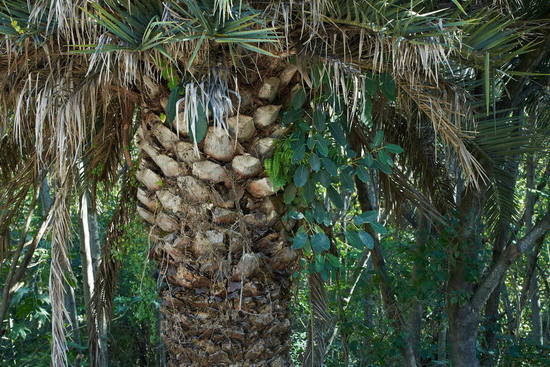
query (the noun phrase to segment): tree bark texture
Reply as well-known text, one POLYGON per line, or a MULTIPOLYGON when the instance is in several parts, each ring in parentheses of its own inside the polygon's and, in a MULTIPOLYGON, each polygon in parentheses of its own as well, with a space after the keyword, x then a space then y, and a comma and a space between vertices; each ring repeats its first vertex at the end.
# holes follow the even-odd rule
POLYGON ((468 305, 457 307, 454 311, 449 314, 449 331, 451 362, 453 367, 479 367, 480 365, 478 358, 476 345, 477 341, 477 334, 479 319, 479 314, 468 305))
POLYGON ((252 86, 240 81, 241 99, 239 114, 228 119, 229 134, 220 127, 210 127, 205 139, 199 144, 200 152, 196 152, 182 121, 175 121, 172 127, 159 121, 160 109, 143 110, 140 143, 143 156, 137 179, 144 185, 138 191, 138 213, 152 226, 151 235, 155 246, 150 253, 158 262, 161 275, 166 281, 166 286, 161 290, 163 319, 160 326, 167 351, 167 365, 171 367, 192 366, 258 366, 284 367, 291 366, 289 355, 290 314, 289 310, 291 275, 294 271, 296 255, 288 242, 290 225, 282 221, 284 206, 263 170, 263 161, 272 154, 276 140, 280 135, 279 115, 282 99, 290 90, 289 82, 296 70, 278 68, 266 72, 252 86))
POLYGON ((480 227, 480 221, 482 206, 481 200, 482 194, 468 189, 460 200, 459 211, 459 223, 453 246, 449 251, 453 251, 448 284, 447 295, 449 326, 450 357, 453 367, 479 367, 476 344, 480 309, 473 307, 469 299, 473 291, 474 284, 468 280, 467 272, 470 264, 478 255, 480 227))

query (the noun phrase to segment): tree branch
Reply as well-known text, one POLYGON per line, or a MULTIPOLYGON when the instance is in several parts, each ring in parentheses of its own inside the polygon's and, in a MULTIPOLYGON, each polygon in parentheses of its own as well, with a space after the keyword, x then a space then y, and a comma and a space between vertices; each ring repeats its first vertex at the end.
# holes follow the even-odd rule
POLYGON ((541 220, 522 238, 515 243, 507 246, 493 266, 488 272, 476 290, 472 298, 472 307, 479 311, 483 306, 508 269, 518 257, 533 247, 536 242, 547 233, 550 228, 550 208, 541 220))

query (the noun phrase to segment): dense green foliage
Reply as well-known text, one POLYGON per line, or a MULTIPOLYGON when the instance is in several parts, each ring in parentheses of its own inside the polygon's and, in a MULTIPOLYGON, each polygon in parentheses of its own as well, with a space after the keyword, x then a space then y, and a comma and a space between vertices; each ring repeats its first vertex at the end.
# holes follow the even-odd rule
MULTIPOLYGON (((378 289, 379 280, 370 263, 367 266, 344 310, 341 302, 346 302, 363 246, 344 246, 345 236, 338 236, 339 258, 335 264, 328 260, 327 290, 329 310, 338 321, 339 332, 327 354, 326 366, 345 366, 342 361, 346 358, 351 366, 386 366, 399 355, 400 335, 388 322, 383 310, 378 289)), ((109 339, 111 366, 157 366, 163 350, 158 335, 158 314, 157 283, 153 266, 148 260, 148 247, 147 236, 140 221, 136 219, 130 225, 118 255, 123 263, 119 279, 109 339)), ((420 347, 424 367, 449 365, 446 359, 438 359, 438 341, 442 328, 446 326, 444 285, 447 279, 447 258, 448 234, 432 239, 418 247, 415 243, 415 233, 409 229, 390 227, 382 240, 389 270, 402 309, 406 310, 413 298, 419 299, 424 311, 420 347), (414 264, 421 264, 419 274, 412 275, 414 264)), ((49 348, 50 331, 49 316, 51 311, 48 299, 49 242, 46 238, 41 244, 33 259, 32 272, 13 297, 8 318, 11 326, 1 340, 0 366, 49 366, 49 348)), ((528 310, 516 337, 495 325, 503 354, 502 366, 546 366, 548 346, 537 346, 530 337, 531 328, 528 310)), ((299 276, 295 283, 293 301, 294 328, 292 356, 298 361, 306 346, 309 316, 312 311, 308 298, 307 277, 299 276)), ((74 361, 78 353, 83 353, 84 360, 80 366, 86 366, 85 316, 81 291, 76 294, 81 343, 70 343, 71 360, 74 361)), ((520 261, 512 268, 506 282, 509 299, 518 299, 521 288, 521 279, 525 270, 525 261, 520 261)), ((550 298, 547 280, 541 275, 540 302, 546 336, 549 328, 550 298)), ((102 229, 109 220, 116 202, 100 195, 100 221, 102 229)), ((81 289, 80 261, 78 247, 78 236, 75 235, 71 251, 77 278, 75 289, 81 289)), ((472 277, 478 272, 479 265, 491 254, 487 246, 478 260, 471 262, 472 277)), ((539 258, 539 270, 544 271, 550 264, 549 253, 545 250, 539 258)), ((316 269, 324 271, 316 258, 309 256, 316 269)), ((38 226, 40 214, 37 213, 32 225, 38 226)), ((12 231, 12 240, 17 241, 17 231, 12 231)), ((505 319, 498 324, 507 325, 505 319)), ((73 222, 78 226, 76 217, 73 222)))

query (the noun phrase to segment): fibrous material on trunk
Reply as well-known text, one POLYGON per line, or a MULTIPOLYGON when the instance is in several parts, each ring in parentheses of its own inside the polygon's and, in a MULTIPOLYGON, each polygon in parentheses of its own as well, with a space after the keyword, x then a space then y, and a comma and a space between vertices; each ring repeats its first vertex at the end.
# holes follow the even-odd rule
POLYGON ((290 326, 289 314, 290 276, 294 270, 296 254, 290 248, 287 230, 282 221, 284 207, 268 177, 263 173, 263 159, 269 157, 275 140, 272 136, 280 127, 277 121, 281 105, 273 105, 285 92, 276 81, 281 70, 274 70, 265 78, 248 87, 259 92, 250 104, 241 104, 241 111, 226 121, 227 130, 217 126, 210 127, 204 140, 198 144, 199 153, 195 152, 192 140, 162 122, 159 117, 161 111, 145 110, 142 118, 143 122, 140 131, 140 146, 145 154, 137 178, 143 185, 138 193, 139 213, 151 226, 154 248, 151 252, 159 264, 160 275, 166 282, 161 291, 163 320, 162 332, 167 349, 169 366, 263 366, 283 367, 291 365, 288 354, 290 326))

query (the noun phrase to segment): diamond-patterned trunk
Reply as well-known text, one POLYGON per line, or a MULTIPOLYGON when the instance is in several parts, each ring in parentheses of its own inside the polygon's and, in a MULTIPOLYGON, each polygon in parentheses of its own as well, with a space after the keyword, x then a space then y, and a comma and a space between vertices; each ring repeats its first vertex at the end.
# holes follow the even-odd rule
POLYGON ((289 224, 281 221, 284 206, 263 171, 263 160, 271 155, 276 139, 283 132, 278 123, 282 95, 288 95, 295 68, 289 67, 275 77, 265 78, 248 87, 249 95, 243 95, 240 114, 228 120, 230 135, 220 128, 210 127, 206 137, 199 145, 200 155, 194 152, 192 143, 183 129, 178 132, 159 121, 159 111, 144 111, 142 126, 140 130, 140 147, 145 154, 137 178, 143 185, 138 194, 140 215, 152 226, 152 235, 155 246, 152 254, 158 262, 161 275, 167 280, 162 292, 162 331, 168 354, 168 366, 265 366, 282 367, 291 365, 288 354, 290 326, 289 314, 290 280, 296 257, 288 242, 289 224))

